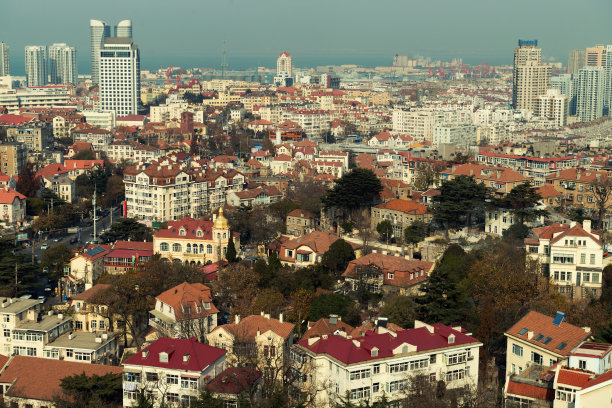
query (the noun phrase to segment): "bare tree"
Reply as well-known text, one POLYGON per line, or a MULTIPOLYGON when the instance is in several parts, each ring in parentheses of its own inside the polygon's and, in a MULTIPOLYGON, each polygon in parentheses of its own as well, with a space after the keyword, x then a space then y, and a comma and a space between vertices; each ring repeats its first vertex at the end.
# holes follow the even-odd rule
POLYGON ((603 221, 605 218, 607 211, 610 207, 612 202, 612 179, 606 175, 597 173, 596 178, 593 182, 591 182, 589 187, 592 191, 598 217, 598 228, 603 231, 603 221))

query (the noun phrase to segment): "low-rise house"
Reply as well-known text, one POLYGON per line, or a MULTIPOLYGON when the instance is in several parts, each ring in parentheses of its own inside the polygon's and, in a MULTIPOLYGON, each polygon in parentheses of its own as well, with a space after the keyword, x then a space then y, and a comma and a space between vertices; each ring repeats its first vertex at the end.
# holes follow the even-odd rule
POLYGON ((428 211, 428 207, 416 201, 397 199, 393 199, 389 201, 377 205, 371 208, 371 228, 375 231, 377 225, 382 221, 387 220, 391 222, 393 226, 393 238, 401 240, 403 239, 405 229, 415 221, 421 221, 427 223, 431 222, 432 216, 428 211))
MULTIPOLYGON (((485 232, 494 235, 500 236, 513 225, 520 223, 520 219, 514 216, 511 210, 502 208, 496 208, 496 209, 485 210, 485 232)), ((543 225, 544 221, 544 216, 540 215, 533 220, 524 222, 524 224, 531 228, 543 225)), ((543 210, 544 208, 543 204, 538 204, 530 208, 533 210, 543 210)))
POLYGON ((41 408, 54 406, 57 397, 71 401, 71 397, 64 394, 61 385, 61 380, 66 377, 84 374, 88 376, 113 374, 120 375, 123 371, 123 367, 112 366, 97 364, 91 364, 62 360, 56 360, 17 355, 10 358, 8 362, 0 367, 0 392, 3 396, 4 403, 11 407, 26 408, 34 407, 41 408))
MULTIPOLYGON (((282 264, 287 265, 301 267, 316 264, 320 262, 323 255, 335 241, 341 238, 328 232, 314 231, 298 238, 285 241, 281 244, 279 252, 279 258, 282 264)), ((361 253, 360 249, 360 245, 347 241, 353 248, 356 252, 356 257, 359 257, 361 253)))
POLYGON ((326 335, 301 340, 292 349, 291 357, 294 364, 298 365, 303 376, 298 387, 304 390, 313 388, 326 391, 316 393, 315 400, 310 402, 323 406, 331 406, 348 396, 349 401, 354 404, 370 401, 376 401, 384 395, 390 403, 405 398, 404 391, 410 387, 410 374, 423 374, 433 381, 443 380, 449 389, 465 387, 474 388, 478 385, 478 370, 479 350, 482 345, 478 340, 465 333, 460 327, 451 327, 440 324, 429 325, 416 320, 414 329, 378 334, 367 334, 361 337, 347 338, 335 335, 326 335))
POLYGON ((299 237, 314 231, 318 226, 321 218, 307 210, 296 209, 287 214, 286 223, 286 230, 287 234, 299 237))
POLYGON ((289 354, 289 348, 293 344, 294 330, 295 325, 284 321, 282 313, 277 320, 262 312, 261 315, 251 315, 242 319, 237 314, 233 323, 218 326, 207 336, 208 344, 228 351, 228 364, 232 366, 248 366, 256 368, 264 373, 264 381, 278 381, 284 372, 289 354))
POLYGON ((341 317, 337 315, 330 315, 330 318, 322 318, 314 322, 308 321, 307 326, 307 330, 302 337, 301 340, 308 339, 312 337, 316 337, 319 338, 323 336, 336 335, 344 337, 350 336, 354 329, 353 327, 342 321, 341 317))
POLYGON ((566 314, 560 312, 553 318, 534 311, 530 311, 508 330, 504 334, 507 338, 506 367, 506 377, 516 373, 521 374, 529 365, 536 364, 549 367, 564 359, 577 349, 591 334, 590 329, 577 327, 563 321, 566 314))
POLYGON ((199 397, 207 382, 224 371, 226 363, 226 351, 221 349, 197 342, 195 338, 187 339, 180 339, 160 338, 124 362, 123 381, 123 407, 130 407, 137 406, 137 396, 139 392, 143 392, 152 398, 155 406, 171 406, 180 405, 187 406, 199 397))
POLYGON ((0 188, 0 222, 11 224, 24 220, 26 215, 26 197, 15 190, 8 187, 0 188))
POLYGON ((71 361, 87 362, 98 364, 111 364, 115 365, 119 362, 118 355, 118 341, 116 333, 98 332, 69 332, 61 335, 45 346, 43 352, 43 357, 71 361))
POLYGON ((67 176, 62 176, 54 175, 52 178, 40 177, 41 183, 43 187, 48 189, 56 194, 59 198, 68 203, 74 202, 76 195, 75 181, 67 176))
POLYGON ((369 292, 375 294, 387 294, 418 295, 420 287, 427 279, 434 267, 434 263, 377 253, 372 253, 350 261, 343 275, 350 291, 358 291, 363 287, 369 292))
POLYGON ((189 283, 185 282, 162 293, 156 297, 155 308, 149 312, 151 316, 150 325, 161 337, 184 338, 194 337, 203 340, 217 325, 217 315, 219 311, 212 302, 212 298, 210 288, 200 283, 189 283))
POLYGON ((104 273, 115 274, 122 274, 134 269, 139 266, 149 261, 154 254, 152 242, 117 241, 111 250, 104 255, 104 273))
POLYGON ((268 205, 280 201, 282 197, 282 193, 274 186, 263 185, 263 186, 236 192, 232 192, 227 195, 227 204, 236 207, 245 206, 253 206, 268 205))
MULTIPOLYGON (((582 207, 597 211, 597 197, 593 189, 599 186, 605 186, 608 181, 609 174, 604 171, 596 171, 573 167, 571 168, 566 168, 550 175, 546 176, 546 182, 553 185, 552 186, 562 194, 562 199, 565 205, 582 207)), ((609 206, 612 202, 612 198, 607 197, 606 204, 609 206)))
POLYGON ((213 221, 204 221, 186 217, 177 221, 169 221, 167 229, 161 229, 153 235, 154 252, 160 254, 162 258, 171 261, 188 263, 194 265, 203 265, 221 261, 225 257, 229 240, 233 239, 235 248, 239 252, 240 245, 238 233, 231 233, 228 221, 223 215, 223 209, 220 208, 218 216, 214 214, 213 221))
POLYGON ((280 155, 273 158, 270 163, 270 167, 272 174, 276 175, 277 174, 284 174, 288 172, 292 168, 294 163, 292 157, 287 155, 280 155))
POLYGON ((603 256, 603 245, 600 232, 592 230, 590 220, 586 220, 581 224, 574 222, 567 224, 554 223, 548 226, 533 229, 534 235, 524 239, 527 253, 530 258, 539 261, 543 275, 548 276, 554 288, 559 292, 572 299, 599 298, 602 290, 603 256))
POLYGON ((473 164, 463 164, 459 165, 455 165, 448 169, 444 170, 441 174, 442 181, 450 180, 463 175, 473 177, 477 183, 482 183, 491 189, 498 196, 502 196, 510 192, 513 188, 530 180, 529 178, 514 170, 503 167, 498 167, 473 164))
POLYGON ((254 405, 261 401, 262 387, 262 373, 254 368, 248 367, 229 367, 209 383, 206 388, 212 395, 216 399, 222 401, 225 407, 238 407, 241 400, 245 400, 254 405))
POLYGON ((79 176, 88 173, 88 172, 98 168, 103 168, 104 164, 103 160, 64 160, 64 166, 69 172, 68 174, 70 178, 75 179, 79 176))
POLYGON ((109 253, 112 247, 108 245, 104 245, 90 244, 85 248, 84 252, 76 254, 64 268, 64 276, 63 278, 67 297, 92 287, 94 283, 101 277, 104 271, 104 256, 109 253))

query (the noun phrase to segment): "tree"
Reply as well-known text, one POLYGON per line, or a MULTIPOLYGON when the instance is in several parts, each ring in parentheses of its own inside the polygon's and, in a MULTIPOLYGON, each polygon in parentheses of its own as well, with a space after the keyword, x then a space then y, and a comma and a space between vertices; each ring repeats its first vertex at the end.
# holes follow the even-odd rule
POLYGON ((384 220, 379 223, 378 223, 376 228, 381 240, 384 241, 388 242, 393 236, 393 226, 390 220, 384 220))
POLYGON ((434 215, 436 219, 444 224, 447 234, 450 225, 464 224, 471 225, 472 216, 478 210, 482 210, 489 195, 489 190, 484 184, 476 182, 473 177, 461 175, 451 180, 446 181, 441 185, 440 190, 441 194, 433 197, 434 206, 433 204, 434 215))
POLYGON ((314 299, 309 308, 309 318, 313 321, 329 317, 330 314, 335 314, 344 317, 348 312, 353 302, 350 297, 340 294, 333 293, 329 294, 323 294, 314 299))
POLYGON ((145 241, 152 242, 152 232, 150 228, 134 219, 130 218, 119 218, 111 225, 110 229, 100 236, 104 241, 114 242, 120 240, 129 241, 145 241))
POLYGON ((263 312, 272 316, 279 316, 286 305, 285 296, 276 289, 268 288, 260 291, 255 299, 251 310, 251 314, 258 314, 263 311, 263 312))
POLYGON ((96 157, 95 153, 91 150, 81 150, 72 158, 75 160, 94 160, 97 158, 96 157))
POLYGON ((308 179, 304 181, 297 181, 291 185, 287 192, 287 199, 298 204, 301 209, 308 211, 316 215, 320 214, 322 203, 321 199, 326 194, 326 189, 323 184, 318 183, 311 179, 308 179))
POLYGON ((72 252, 69 248, 62 244, 58 244, 52 246, 43 252, 41 256, 41 266, 49 268, 50 275, 55 279, 59 279, 63 274, 64 265, 68 263, 73 256, 72 252))
POLYGON ((530 182, 526 182, 515 187, 507 194, 500 199, 496 200, 495 206, 509 210, 519 222, 519 224, 524 224, 547 214, 546 210, 536 208, 536 206, 542 197, 540 195, 530 182))
POLYGON ((119 203, 124 199, 125 189, 125 185, 121 176, 117 175, 111 175, 108 179, 105 189, 105 193, 100 202, 102 206, 107 207, 113 206, 119 203))
POLYGON ((101 376, 97 375, 88 376, 84 373, 63 378, 60 382, 63 393, 69 398, 58 397, 54 404, 57 408, 72 407, 77 408, 110 407, 121 407, 123 402, 122 379, 122 375, 110 373, 101 376))
POLYGON ((326 209, 327 208, 335 207, 344 210, 349 211, 357 209, 361 207, 368 206, 376 202, 380 199, 380 193, 382 190, 382 186, 377 176, 370 169, 355 168, 340 178, 332 189, 328 190, 322 201, 326 209))
POLYGON ((441 173, 445 166, 441 163, 433 162, 428 162, 423 165, 419 167, 413 184, 416 189, 420 191, 424 191, 439 182, 441 173))
POLYGON ((233 263, 237 261, 237 254, 233 239, 230 235, 230 239, 228 240, 228 244, 226 252, 226 259, 229 263, 233 263))
POLYGON ((516 224, 516 222, 507 229, 503 231, 503 238, 505 239, 517 241, 522 242, 529 234, 530 230, 531 229, 524 224, 520 223, 516 224))
POLYGON ((33 163, 27 161, 20 170, 19 176, 16 187, 17 191, 26 196, 27 197, 34 197, 39 189, 40 187, 40 179, 36 176, 33 163))
POLYGON ((386 302, 380 312, 380 316, 388 318, 390 322, 394 323, 404 328, 408 328, 413 327, 415 316, 414 308, 415 309, 414 302, 410 296, 397 295, 386 302))
POLYGON ((330 245, 329 249, 324 253, 320 264, 333 274, 338 275, 344 272, 350 261, 356 258, 353 248, 348 242, 342 239, 338 239, 330 245))
POLYGON ((422 221, 417 220, 407 227, 404 232, 404 241, 408 244, 413 245, 418 243, 422 241, 427 235, 428 224, 422 221))
POLYGON ((308 321, 309 315, 309 309, 314 299, 314 293, 306 289, 300 288, 291 293, 289 298, 290 304, 290 311, 288 318, 296 324, 298 332, 298 338, 301 338, 302 332, 303 321, 308 321))
POLYGON ((612 201, 612 179, 609 175, 596 173, 596 178, 589 186, 592 190, 593 196, 595 203, 598 219, 598 228, 603 231, 603 221, 605 218, 607 210, 609 209, 612 201))
POLYGON ((254 300, 256 299, 258 293, 259 277, 252 269, 241 263, 237 263, 229 266, 221 273, 217 281, 212 284, 217 294, 218 308, 232 315, 248 316, 252 309, 254 300))

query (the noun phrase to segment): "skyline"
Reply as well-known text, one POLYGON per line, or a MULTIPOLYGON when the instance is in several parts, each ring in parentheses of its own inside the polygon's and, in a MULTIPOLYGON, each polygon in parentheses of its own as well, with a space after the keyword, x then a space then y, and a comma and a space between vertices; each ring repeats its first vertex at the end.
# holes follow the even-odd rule
POLYGON ((556 60, 566 64, 569 50, 612 42, 612 33, 606 20, 612 12, 612 3, 604 0, 590 0, 579 8, 562 6, 573 4, 568 0, 555 2, 555 19, 550 19, 551 7, 543 4, 531 4, 526 0, 492 6, 484 0, 471 0, 468 5, 448 0, 441 0, 433 4, 410 4, 396 0, 387 0, 375 7, 370 2, 341 0, 328 4, 321 0, 310 1, 307 8, 296 7, 297 3, 275 0, 255 3, 244 0, 234 0, 220 4, 204 4, 186 0, 180 0, 170 5, 159 0, 123 2, 111 0, 102 4, 92 3, 84 7, 76 0, 65 0, 61 9, 43 0, 33 0, 26 5, 14 0, 3 1, 5 20, 0 39, 10 46, 12 71, 17 75, 24 74, 24 49, 26 45, 49 45, 55 42, 64 42, 77 48, 79 72, 90 74, 89 19, 100 19, 112 25, 123 19, 131 19, 134 27, 134 41, 142 51, 143 70, 171 65, 218 68, 221 63, 223 40, 227 41, 227 57, 230 68, 273 67, 279 53, 285 49, 292 54, 296 67, 349 63, 361 65, 391 65, 393 54, 425 56, 443 60, 462 57, 466 63, 475 64, 486 62, 492 65, 512 65, 512 52, 519 38, 537 38, 546 61, 556 60), (575 26, 582 21, 589 21, 588 30, 565 30, 561 27, 575 26), (22 29, 26 12, 33 9, 41 12, 27 16, 29 30, 22 29), (593 14, 594 7, 602 12, 593 14), (364 21, 363 14, 371 17, 364 21))

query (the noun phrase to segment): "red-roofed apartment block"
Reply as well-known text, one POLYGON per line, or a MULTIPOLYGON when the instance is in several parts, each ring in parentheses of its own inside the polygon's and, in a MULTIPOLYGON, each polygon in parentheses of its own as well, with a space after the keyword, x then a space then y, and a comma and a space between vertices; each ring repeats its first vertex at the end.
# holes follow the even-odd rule
POLYGON ((299 365, 306 361, 311 369, 309 380, 304 386, 323 386, 331 392, 316 393, 316 403, 321 406, 332 406, 347 394, 351 401, 357 404, 368 401, 377 400, 384 395, 391 402, 405 398, 404 392, 410 385, 410 374, 417 371, 434 381, 444 380, 448 389, 478 385, 478 371, 479 349, 482 345, 478 340, 465 333, 460 327, 451 327, 440 324, 429 325, 416 320, 414 329, 380 333, 367 332, 362 337, 348 338, 336 335, 324 335, 301 340, 292 350, 293 361, 299 365))
POLYGON ((139 392, 151 392, 154 397, 156 406, 163 402, 171 406, 187 406, 199 397, 201 391, 208 382, 224 371, 227 351, 197 342, 195 338, 183 339, 160 338, 141 351, 126 360, 124 364, 123 389, 123 407, 130 407, 137 406, 137 396, 139 392), (160 394, 160 389, 165 391, 160 394))

